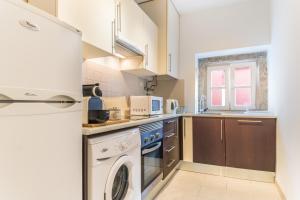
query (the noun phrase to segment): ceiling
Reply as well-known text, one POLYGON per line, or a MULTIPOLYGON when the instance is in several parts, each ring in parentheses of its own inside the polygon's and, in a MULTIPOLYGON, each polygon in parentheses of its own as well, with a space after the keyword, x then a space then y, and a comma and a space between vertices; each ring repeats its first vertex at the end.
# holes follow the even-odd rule
POLYGON ((176 7, 180 14, 183 14, 191 12, 198 10, 206 9, 208 8, 224 6, 240 2, 250 1, 248 0, 173 0, 174 3, 176 7))

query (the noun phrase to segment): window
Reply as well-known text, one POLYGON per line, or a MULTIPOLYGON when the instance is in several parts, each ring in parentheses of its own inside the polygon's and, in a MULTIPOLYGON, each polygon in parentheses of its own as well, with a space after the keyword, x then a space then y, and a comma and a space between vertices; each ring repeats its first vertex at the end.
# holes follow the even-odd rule
POLYGON ((209 66, 207 69, 207 81, 208 108, 214 110, 238 110, 255 109, 255 96, 256 74, 256 62, 241 62, 237 63, 219 66, 209 66))

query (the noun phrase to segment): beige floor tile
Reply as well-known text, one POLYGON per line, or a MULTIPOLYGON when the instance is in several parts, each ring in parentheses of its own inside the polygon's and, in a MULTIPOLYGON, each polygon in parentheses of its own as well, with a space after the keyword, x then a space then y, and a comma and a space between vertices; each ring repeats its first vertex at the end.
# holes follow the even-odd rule
POLYGON ((176 174, 170 181, 167 185, 154 200, 280 200, 279 194, 275 185, 270 183, 266 183, 243 180, 203 174, 191 172, 183 171, 179 170, 176 174))

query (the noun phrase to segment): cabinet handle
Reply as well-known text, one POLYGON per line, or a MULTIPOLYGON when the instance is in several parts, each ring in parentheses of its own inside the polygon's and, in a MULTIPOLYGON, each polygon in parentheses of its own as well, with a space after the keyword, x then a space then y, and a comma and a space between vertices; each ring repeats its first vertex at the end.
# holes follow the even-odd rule
POLYGON ((176 160, 173 159, 172 161, 167 164, 168 169, 169 168, 174 164, 176 160))
POLYGON ((221 120, 221 140, 223 143, 223 120, 221 120))
POLYGON ((26 28, 32 31, 40 31, 40 28, 36 25, 26 20, 21 20, 19 21, 20 25, 21 25, 26 28))
POLYGON ((183 130, 184 140, 186 137, 186 120, 187 119, 183 118, 183 130))
POLYGON ((256 120, 238 120, 238 123, 252 124, 259 124, 264 122, 257 120, 256 120))
POLYGON ((175 149, 175 146, 170 147, 172 148, 166 150, 166 152, 170 153, 172 151, 175 149))
POLYGON ((114 53, 114 49, 115 37, 115 21, 112 21, 112 55, 114 53))
POLYGON ((173 133, 165 137, 169 139, 170 138, 176 135, 177 134, 173 133))
POLYGON ((174 123, 175 123, 176 120, 171 120, 166 122, 167 124, 174 123))
POLYGON ((145 55, 146 53, 145 58, 145 67, 148 67, 149 63, 148 64, 149 58, 148 52, 149 54, 148 50, 149 46, 147 43, 145 46, 145 55))
POLYGON ((173 71, 172 70, 172 54, 169 54, 169 72, 173 71))

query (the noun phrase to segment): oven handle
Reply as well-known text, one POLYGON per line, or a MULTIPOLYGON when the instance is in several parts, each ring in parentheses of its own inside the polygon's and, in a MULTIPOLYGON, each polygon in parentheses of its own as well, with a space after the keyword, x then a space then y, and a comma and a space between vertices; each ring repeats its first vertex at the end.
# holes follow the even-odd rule
POLYGON ((157 145, 154 146, 154 147, 147 149, 142 150, 142 155, 144 155, 152 152, 160 148, 162 144, 161 142, 158 142, 157 145))

